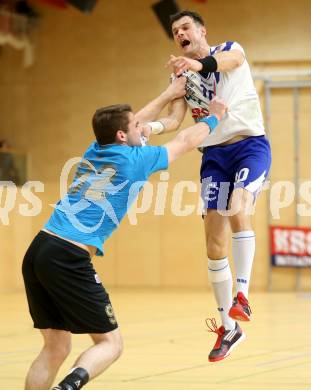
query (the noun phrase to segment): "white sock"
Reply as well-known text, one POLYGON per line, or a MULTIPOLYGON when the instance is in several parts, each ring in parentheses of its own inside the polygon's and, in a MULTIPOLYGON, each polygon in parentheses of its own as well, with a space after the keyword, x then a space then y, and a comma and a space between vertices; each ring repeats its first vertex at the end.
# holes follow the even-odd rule
POLYGON ((219 260, 208 259, 208 271, 209 279, 212 285, 217 304, 218 304, 218 310, 220 314, 222 323, 226 330, 231 330, 235 329, 236 322, 227 315, 232 305, 232 277, 229 263, 227 256, 226 258, 219 260))
POLYGON ((247 299, 250 281, 252 266, 254 258, 255 252, 255 236, 254 231, 249 231, 244 231, 233 233, 232 238, 232 248, 235 267, 236 275, 236 293, 240 291, 244 294, 247 299))

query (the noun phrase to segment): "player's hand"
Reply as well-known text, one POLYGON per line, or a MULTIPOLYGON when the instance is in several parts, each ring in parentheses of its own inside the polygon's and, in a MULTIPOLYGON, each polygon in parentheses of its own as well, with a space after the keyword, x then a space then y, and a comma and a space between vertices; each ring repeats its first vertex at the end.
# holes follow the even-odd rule
POLYGON ((170 100, 172 100, 185 96, 186 92, 186 77, 177 77, 179 78, 175 78, 168 87, 167 86, 166 92, 169 96, 170 100))
POLYGON ((199 61, 191 59, 186 57, 180 56, 176 57, 173 55, 171 55, 169 60, 166 65, 166 67, 172 67, 174 73, 178 76, 182 75, 182 73, 188 70, 191 70, 195 72, 198 72, 202 70, 202 65, 199 61))
POLYGON ((218 119, 219 120, 221 120, 224 116, 227 111, 228 108, 223 100, 216 96, 210 101, 209 106, 209 112, 211 115, 215 115, 218 119))

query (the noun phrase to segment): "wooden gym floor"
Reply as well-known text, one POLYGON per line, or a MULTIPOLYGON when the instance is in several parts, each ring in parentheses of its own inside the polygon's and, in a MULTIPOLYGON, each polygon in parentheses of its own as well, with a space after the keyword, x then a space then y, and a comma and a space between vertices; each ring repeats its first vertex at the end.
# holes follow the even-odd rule
MULTIPOLYGON (((208 353, 216 339, 216 335, 206 332, 205 318, 216 314, 212 294, 200 290, 117 289, 109 292, 125 342, 124 354, 110 369, 84 388, 92 390, 199 390, 203 389, 228 390, 274 390, 311 389, 311 294, 281 293, 255 293, 250 296, 253 312, 252 322, 243 324, 247 337, 227 359, 217 363, 208 363, 208 353)), ((37 331, 33 329, 23 293, 2 295, 0 306, 1 311, 0 334, 0 389, 23 389, 25 373, 41 347, 41 337, 37 331)), ((75 358, 90 342, 88 336, 75 335, 73 339, 73 351, 61 370, 57 378, 61 379, 70 367, 75 358)))

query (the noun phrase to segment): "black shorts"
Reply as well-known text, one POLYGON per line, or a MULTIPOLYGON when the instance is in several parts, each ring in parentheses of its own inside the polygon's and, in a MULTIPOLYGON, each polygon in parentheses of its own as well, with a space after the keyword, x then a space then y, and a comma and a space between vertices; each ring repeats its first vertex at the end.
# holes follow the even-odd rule
POLYGON ((25 254, 22 269, 30 313, 33 319, 35 328, 44 329, 50 328, 69 331, 73 333, 107 333, 118 327, 109 298, 92 265, 90 257, 87 251, 67 241, 44 232, 40 231, 33 241, 25 254))

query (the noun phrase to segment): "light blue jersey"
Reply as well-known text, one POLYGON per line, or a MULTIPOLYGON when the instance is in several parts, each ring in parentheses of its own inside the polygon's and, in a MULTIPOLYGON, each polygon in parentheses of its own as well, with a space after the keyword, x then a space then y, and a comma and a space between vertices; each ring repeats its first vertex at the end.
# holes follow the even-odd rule
POLYGON ((46 225, 46 229, 62 237, 87 245, 91 245, 97 248, 97 255, 103 255, 103 245, 106 240, 118 226, 128 209, 151 174, 168 167, 168 159, 167 148, 160 146, 131 146, 114 144, 102 146, 95 142, 88 148, 79 164, 73 181, 66 195, 58 202, 54 211, 46 225))

